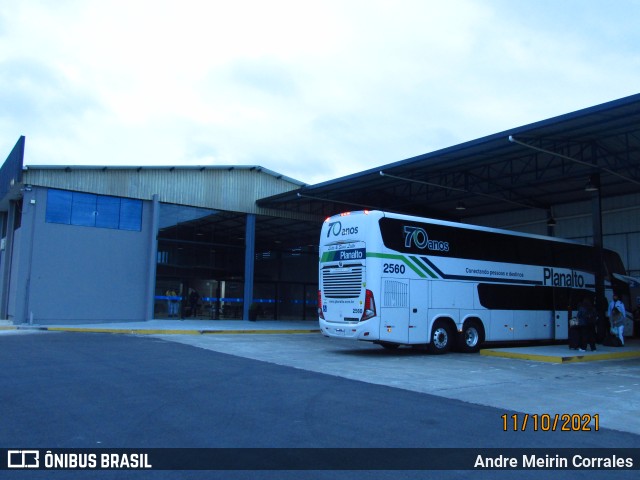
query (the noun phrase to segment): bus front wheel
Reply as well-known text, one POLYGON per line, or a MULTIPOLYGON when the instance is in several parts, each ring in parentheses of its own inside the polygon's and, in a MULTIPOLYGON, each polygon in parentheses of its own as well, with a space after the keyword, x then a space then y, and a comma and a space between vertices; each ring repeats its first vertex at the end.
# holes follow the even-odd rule
POLYGON ((485 336, 481 325, 476 321, 471 320, 465 323, 459 338, 459 346, 461 351, 467 353, 473 353, 478 352, 485 336))
POLYGON ((443 354, 447 352, 451 349, 451 343, 453 339, 450 327, 444 321, 440 320, 433 325, 431 337, 428 347, 429 352, 433 354, 443 354))

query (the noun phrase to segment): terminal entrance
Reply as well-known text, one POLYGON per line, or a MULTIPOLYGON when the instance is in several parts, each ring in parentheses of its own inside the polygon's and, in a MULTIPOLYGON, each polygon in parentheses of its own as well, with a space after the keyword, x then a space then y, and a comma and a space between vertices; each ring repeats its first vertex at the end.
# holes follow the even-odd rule
MULTIPOLYGON (((161 203, 158 238, 154 318, 159 319, 242 320, 244 304, 244 282, 246 215, 242 214, 161 203)), ((249 309, 250 320, 316 320, 317 299, 318 257, 317 244, 320 224, 257 215, 256 220, 253 295, 249 309)))
MULTIPOLYGON (((190 280, 158 278, 156 287, 155 319, 173 318, 171 303, 175 303, 178 314, 175 318, 188 319, 188 318, 210 320, 242 320, 243 306, 243 282, 195 278, 190 280), (176 295, 169 295, 173 290, 176 295)), ((281 283, 258 283, 254 285, 253 312, 256 320, 311 320, 316 318, 317 298, 317 284, 281 283)))

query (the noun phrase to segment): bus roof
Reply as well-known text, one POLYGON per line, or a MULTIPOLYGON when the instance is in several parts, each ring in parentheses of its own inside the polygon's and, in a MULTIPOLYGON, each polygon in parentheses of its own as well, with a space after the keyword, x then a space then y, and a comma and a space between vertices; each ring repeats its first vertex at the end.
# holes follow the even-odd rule
POLYGON ((398 219, 405 219, 411 221, 424 222, 437 225, 454 227, 473 230, 522 237, 537 239, 588 247, 594 246, 567 239, 549 236, 514 231, 491 227, 487 227, 478 225, 461 223, 449 221, 389 212, 377 210, 358 210, 343 212, 328 218, 342 217, 354 214, 364 214, 369 215, 375 218, 380 218, 384 217, 398 219))

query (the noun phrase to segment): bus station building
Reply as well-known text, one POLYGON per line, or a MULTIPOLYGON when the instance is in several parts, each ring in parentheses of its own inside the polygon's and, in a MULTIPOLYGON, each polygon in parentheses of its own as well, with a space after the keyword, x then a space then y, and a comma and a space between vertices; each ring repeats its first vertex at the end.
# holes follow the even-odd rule
POLYGON ((153 167, 149 166, 25 166, 26 138, 20 137, 0 169, 0 317, 16 324, 59 324, 137 321, 168 318, 170 301, 178 299, 181 318, 256 320, 317 320, 318 248, 320 229, 325 217, 348 210, 376 209, 537 234, 556 236, 615 250, 622 257, 633 293, 629 308, 634 307, 640 273, 640 98, 639 94, 311 186, 260 166, 153 167))

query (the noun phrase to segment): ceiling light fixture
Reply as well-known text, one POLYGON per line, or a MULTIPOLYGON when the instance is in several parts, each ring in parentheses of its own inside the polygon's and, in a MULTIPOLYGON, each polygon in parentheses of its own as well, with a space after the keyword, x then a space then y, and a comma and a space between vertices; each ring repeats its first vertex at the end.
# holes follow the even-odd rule
POLYGON ((589 179, 585 187, 585 191, 588 192, 594 192, 598 191, 598 186, 591 180, 593 179, 589 179))

